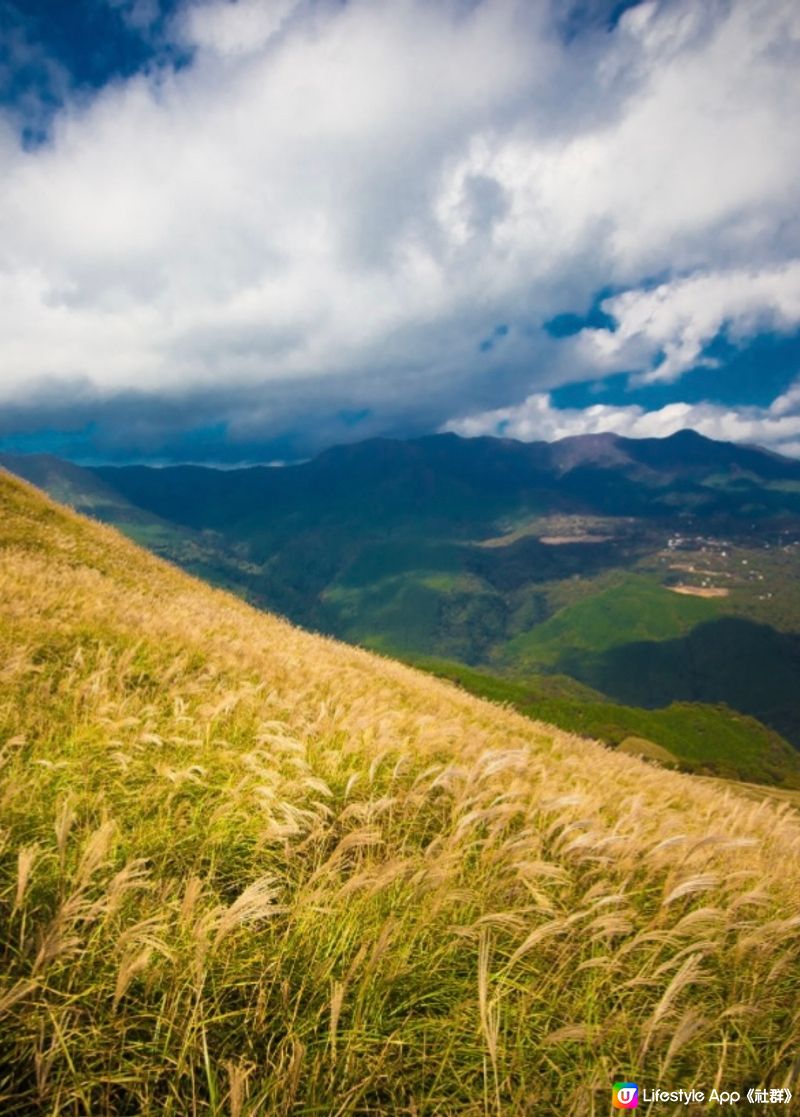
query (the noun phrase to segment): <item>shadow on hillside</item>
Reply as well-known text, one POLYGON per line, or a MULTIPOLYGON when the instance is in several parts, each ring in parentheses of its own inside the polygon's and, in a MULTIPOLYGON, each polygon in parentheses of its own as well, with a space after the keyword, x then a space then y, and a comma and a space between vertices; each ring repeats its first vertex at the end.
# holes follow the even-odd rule
POLYGON ((662 641, 643 641, 621 645, 599 654, 569 651, 560 658, 555 670, 572 676, 625 704, 649 707, 665 706, 674 701, 725 703, 733 709, 755 716, 800 749, 800 703, 797 698, 800 681, 800 636, 740 618, 723 618, 700 624, 684 637, 662 641))

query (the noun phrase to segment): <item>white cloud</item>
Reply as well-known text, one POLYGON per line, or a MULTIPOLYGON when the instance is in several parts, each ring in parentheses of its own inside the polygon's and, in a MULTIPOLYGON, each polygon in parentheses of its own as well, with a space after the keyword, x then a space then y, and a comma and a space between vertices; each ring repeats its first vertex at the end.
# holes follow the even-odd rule
POLYGON ((629 10, 613 33, 597 31, 563 43, 544 0, 348 0, 206 0, 185 6, 174 31, 197 50, 192 64, 173 73, 160 70, 108 86, 93 101, 68 103, 56 118, 50 143, 31 151, 21 149, 9 127, 0 136, 0 404, 38 399, 46 386, 82 383, 101 400, 130 390, 175 396, 226 390, 225 421, 252 427, 254 393, 261 392, 260 421, 268 432, 273 411, 289 424, 287 395, 296 384, 296 427, 310 395, 333 392, 390 417, 413 404, 436 424, 452 412, 452 398, 469 397, 479 409, 635 358, 646 375, 659 346, 669 354, 656 375, 679 375, 720 325, 729 322, 732 336, 797 321, 799 144, 791 124, 800 114, 800 10, 793 0, 665 0, 629 10), (556 343, 537 332, 542 321, 563 310, 583 308, 602 285, 631 289, 610 303, 621 330, 556 343), (477 345, 500 322, 511 325, 507 338, 487 355, 477 345), (654 273, 669 278, 654 292, 645 283, 654 273))
POLYGON ((443 429, 468 437, 499 435, 524 441, 552 441, 568 436, 609 432, 632 438, 666 437, 682 429, 691 428, 712 439, 761 445, 788 455, 800 457, 800 380, 766 408, 750 406, 736 409, 718 404, 675 402, 656 410, 646 410, 638 405, 620 406, 600 404, 581 409, 563 409, 554 407, 547 393, 534 393, 516 407, 503 408, 450 421, 443 429))
POLYGON ((643 369, 638 378, 643 383, 675 381, 684 372, 700 363, 703 348, 724 329, 734 342, 763 331, 790 332, 800 327, 800 260, 762 271, 733 270, 726 272, 701 274, 663 284, 651 290, 633 290, 605 300, 600 306, 619 324, 614 331, 594 329, 583 330, 577 344, 588 365, 602 372, 643 369), (655 367, 650 367, 655 358, 659 359, 655 367))
POLYGON ((234 56, 259 52, 281 28, 287 18, 298 5, 298 0, 239 0, 235 3, 203 3, 190 5, 179 17, 180 31, 183 38, 191 45, 222 56, 234 56))

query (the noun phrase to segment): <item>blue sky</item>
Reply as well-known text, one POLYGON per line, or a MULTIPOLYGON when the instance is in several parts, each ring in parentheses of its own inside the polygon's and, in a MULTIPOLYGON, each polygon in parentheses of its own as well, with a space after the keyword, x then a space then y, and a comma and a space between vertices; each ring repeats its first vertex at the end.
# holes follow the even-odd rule
POLYGON ((303 457, 333 443, 381 434, 402 437, 439 430, 549 439, 602 429, 634 436, 666 435, 684 426, 800 456, 800 143, 788 123, 800 116, 800 7, 784 0, 323 0, 0 0, 0 448, 56 451, 80 460, 267 460, 303 457))

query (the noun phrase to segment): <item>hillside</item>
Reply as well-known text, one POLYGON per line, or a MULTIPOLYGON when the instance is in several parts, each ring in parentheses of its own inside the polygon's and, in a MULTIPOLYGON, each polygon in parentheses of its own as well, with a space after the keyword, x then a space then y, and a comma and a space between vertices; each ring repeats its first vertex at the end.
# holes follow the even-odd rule
MULTIPOLYGON (((800 710, 796 682, 800 668, 800 463, 753 447, 717 442, 686 430, 669 438, 634 440, 607 434, 567 438, 551 444, 439 435, 404 442, 378 439, 330 449, 311 461, 283 468, 113 467, 81 468, 47 456, 6 456, 0 461, 79 510, 119 526, 127 535, 185 569, 305 627, 408 660, 432 657, 518 680, 545 673, 570 676, 615 704, 637 710, 639 722, 674 703, 729 707, 742 716, 736 732, 750 736, 745 751, 756 752, 771 731, 800 751, 800 710)), ((719 751, 712 739, 699 764, 717 765, 719 751)), ((748 763, 739 774, 750 780, 754 768, 748 763)))
POLYGON ((302 632, 160 562, 112 531, 58 508, 20 482, 0 473, 0 662, 2 983, 0 987, 0 1098, 3 1114, 467 1114, 578 1114, 607 1111, 611 1083, 622 1076, 653 1086, 788 1084, 800 1034, 796 933, 800 912, 800 821, 792 807, 751 799, 642 762, 529 720, 394 662, 302 632))
POLYGON ((498 677, 457 664, 422 658, 415 664, 441 678, 451 679, 474 695, 510 705, 525 715, 546 721, 565 730, 597 739, 610 746, 654 759, 662 764, 690 772, 800 790, 800 754, 781 737, 757 721, 726 706, 677 701, 661 708, 649 709, 609 702, 603 695, 565 676, 547 675, 518 678, 498 677))

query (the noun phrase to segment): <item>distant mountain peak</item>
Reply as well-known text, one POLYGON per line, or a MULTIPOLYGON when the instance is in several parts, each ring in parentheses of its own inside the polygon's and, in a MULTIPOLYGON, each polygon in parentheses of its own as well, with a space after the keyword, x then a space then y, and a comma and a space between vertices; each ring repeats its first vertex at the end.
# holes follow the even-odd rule
POLYGON ((625 440, 613 432, 600 432, 566 437, 550 444, 550 458, 556 468, 563 473, 582 466, 592 466, 611 467, 628 463, 631 459, 625 448, 625 440))

